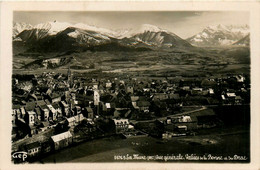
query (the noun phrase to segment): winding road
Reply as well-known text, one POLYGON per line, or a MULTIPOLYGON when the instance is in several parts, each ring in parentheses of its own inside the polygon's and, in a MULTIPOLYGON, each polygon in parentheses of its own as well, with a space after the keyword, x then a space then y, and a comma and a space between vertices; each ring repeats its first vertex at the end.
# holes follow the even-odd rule
POLYGON ((133 120, 129 120, 129 122, 133 124, 140 123, 152 122, 156 120, 163 121, 161 120, 165 120, 169 117, 172 118, 181 116, 185 115, 189 115, 195 112, 197 112, 207 109, 207 108, 206 106, 202 106, 201 108, 190 111, 187 111, 185 112, 172 115, 170 115, 163 117, 153 119, 149 120, 139 120, 141 121, 133 120))

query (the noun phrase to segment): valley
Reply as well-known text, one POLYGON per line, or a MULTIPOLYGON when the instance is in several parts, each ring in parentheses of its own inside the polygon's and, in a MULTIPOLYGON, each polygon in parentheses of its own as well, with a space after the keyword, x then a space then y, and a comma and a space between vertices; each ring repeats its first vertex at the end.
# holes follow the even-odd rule
MULTIPOLYGON (((223 162, 233 162, 248 163, 250 159, 250 95, 251 87, 250 72, 251 68, 249 26, 227 26, 219 25, 215 27, 210 26, 190 38, 183 39, 171 31, 148 24, 143 24, 132 29, 114 31, 81 23, 73 24, 54 21, 41 23, 34 26, 25 24, 14 24, 13 37, 13 54, 12 99, 13 106, 12 119, 12 154, 22 151, 28 154, 28 163, 89 162, 118 162, 121 155, 139 154, 145 156, 161 155, 167 157, 172 154, 178 154, 183 155, 194 154, 202 157, 206 155, 211 158, 203 161, 214 162, 220 161, 211 157, 221 157, 223 162), (240 154, 246 160, 226 160, 228 156, 235 157, 240 154), (31 151, 31 147, 37 147, 37 151, 31 151)), ((193 162, 203 160, 193 160, 188 157, 181 161, 193 162)), ((20 163, 25 160, 13 158, 14 163, 20 163)), ((155 159, 150 161, 160 161, 155 159)))
POLYGON ((168 50, 162 51, 130 52, 93 52, 89 51, 83 52, 57 53, 29 53, 27 52, 14 55, 13 69, 14 73, 20 73, 33 71, 34 72, 41 72, 47 69, 51 71, 64 73, 69 66, 74 72, 85 73, 96 71, 107 73, 120 73, 136 75, 138 74, 142 75, 159 76, 191 76, 206 77, 214 74, 231 73, 241 73, 248 74, 250 70, 250 55, 248 47, 214 48, 213 47, 208 49, 200 49, 204 52, 183 50, 173 51, 168 50))

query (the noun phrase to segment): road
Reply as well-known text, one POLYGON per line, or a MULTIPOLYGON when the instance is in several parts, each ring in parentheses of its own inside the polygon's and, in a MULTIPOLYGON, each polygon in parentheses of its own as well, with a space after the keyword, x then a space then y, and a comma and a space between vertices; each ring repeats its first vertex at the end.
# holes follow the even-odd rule
POLYGON ((190 111, 187 111, 182 113, 171 115, 170 115, 163 117, 153 119, 149 120, 142 120, 138 121, 136 120, 129 120, 129 122, 134 124, 139 123, 145 123, 152 122, 156 120, 163 121, 161 120, 166 120, 168 116, 169 117, 172 118, 181 116, 186 115, 192 114, 192 113, 201 111, 207 109, 207 108, 206 106, 202 106, 201 108, 190 111))

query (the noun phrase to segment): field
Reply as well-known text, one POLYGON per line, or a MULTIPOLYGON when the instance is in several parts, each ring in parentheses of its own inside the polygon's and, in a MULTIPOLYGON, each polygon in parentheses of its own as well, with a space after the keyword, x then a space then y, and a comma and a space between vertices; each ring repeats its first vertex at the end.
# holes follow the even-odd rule
POLYGON ((44 54, 38 53, 30 53, 26 52, 20 53, 14 53, 13 64, 13 74, 23 74, 40 73, 47 71, 65 73, 69 66, 69 64, 74 73, 91 73, 94 71, 98 71, 102 73, 128 74, 140 77, 140 76, 151 77, 172 77, 176 76, 197 77, 208 77, 213 75, 217 76, 230 73, 231 74, 249 74, 250 70, 250 53, 248 48, 244 47, 233 47, 231 48, 213 48, 189 51, 185 50, 163 51, 128 52, 87 52, 68 52, 60 54, 56 53, 48 53, 44 54), (54 64, 52 59, 60 59, 60 62, 54 64))

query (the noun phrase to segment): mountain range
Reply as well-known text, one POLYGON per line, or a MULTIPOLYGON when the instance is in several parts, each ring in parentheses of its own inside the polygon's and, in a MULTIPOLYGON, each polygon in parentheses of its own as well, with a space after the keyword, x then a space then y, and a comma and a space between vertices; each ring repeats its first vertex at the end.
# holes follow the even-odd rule
POLYGON ((218 24, 220 25, 209 26, 207 27, 197 34, 187 39, 186 40, 195 46, 222 46, 231 45, 244 38, 249 35, 249 26, 247 25, 226 25, 218 24))
POLYGON ((99 51, 100 50, 120 50, 125 51, 142 50, 181 48, 190 48, 193 46, 206 46, 227 45, 234 44, 249 34, 249 30, 248 26, 241 27, 233 26, 234 27, 219 25, 215 27, 207 27, 201 32, 185 40, 181 38, 177 35, 169 31, 153 25, 145 24, 142 25, 133 29, 115 31, 81 23, 75 24, 54 21, 40 24, 34 26, 24 23, 14 23, 13 28, 13 41, 17 43, 23 43, 28 49, 45 52, 87 49, 99 51))

